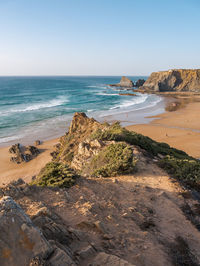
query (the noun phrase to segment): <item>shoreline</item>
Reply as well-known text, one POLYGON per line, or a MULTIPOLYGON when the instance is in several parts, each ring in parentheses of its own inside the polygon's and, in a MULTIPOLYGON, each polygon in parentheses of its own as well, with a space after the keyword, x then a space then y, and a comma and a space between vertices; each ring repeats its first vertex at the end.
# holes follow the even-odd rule
MULTIPOLYGON (((200 103, 196 102, 192 102, 173 112, 164 111, 163 113, 149 117, 149 124, 139 123, 133 124, 130 117, 134 117, 134 112, 126 113, 122 114, 127 117, 127 121, 122 121, 122 125, 126 127, 126 128, 150 137, 155 140, 161 142, 166 142, 171 146, 185 151, 190 155, 196 158, 200 158, 200 126, 197 122, 200 118, 200 113, 197 112, 200 108, 200 103), (128 126, 126 124, 128 120, 128 126)), ((37 147, 42 151, 39 155, 28 163, 23 163, 18 165, 10 162, 11 155, 8 151, 10 145, 6 147, 0 147, 0 166, 1 170, 0 177, 0 186, 4 186, 14 180, 21 178, 25 180, 25 182, 30 182, 33 176, 37 175, 44 165, 52 159, 50 154, 53 150, 55 144, 59 142, 59 138, 52 138, 52 139, 44 141, 37 147)), ((169 98, 163 99, 166 108, 167 102, 174 100, 169 98)), ((118 119, 116 118, 110 117, 110 122, 118 119)))
MULTIPOLYGON (((137 107, 137 103, 129 107, 121 107, 111 110, 112 109, 90 112, 86 112, 86 115, 91 118, 92 117, 101 123, 106 122, 111 123, 114 121, 120 121, 123 126, 131 125, 141 123, 141 122, 145 124, 150 122, 153 118, 147 116, 154 116, 163 113, 165 110, 166 103, 170 100, 164 97, 159 97, 152 103, 147 102, 147 106, 137 107)), ((7 138, 12 138, 4 142, 0 142, 0 148, 10 146, 14 144, 19 143, 23 145, 33 145, 36 139, 40 139, 42 141, 48 141, 63 136, 69 128, 73 115, 74 114, 63 116, 57 118, 57 122, 48 120, 42 122, 42 128, 40 123, 37 122, 30 127, 29 125, 21 129, 12 136, 7 138)), ((132 100, 130 96, 128 96, 126 101, 131 102, 132 100)))
POLYGON ((200 106, 200 102, 190 102, 183 107, 175 111, 171 112, 166 111, 165 113, 155 116, 153 121, 148 124, 138 124, 125 127, 128 129, 147 136, 159 142, 165 142, 169 144, 169 145, 173 147, 184 151, 190 155, 196 158, 200 158, 200 124, 196 121, 200 121, 200 112, 199 114, 200 106))

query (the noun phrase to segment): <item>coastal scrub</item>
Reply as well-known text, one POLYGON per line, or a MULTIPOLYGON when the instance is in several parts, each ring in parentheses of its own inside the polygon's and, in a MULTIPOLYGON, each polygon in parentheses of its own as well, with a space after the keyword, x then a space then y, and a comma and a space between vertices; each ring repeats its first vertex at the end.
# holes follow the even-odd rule
POLYGON ((59 187, 64 188, 62 187, 68 188, 75 184, 75 179, 76 181, 77 176, 73 170, 68 167, 68 166, 61 163, 53 162, 49 162, 51 163, 47 163, 45 167, 41 169, 41 170, 37 178, 37 179, 32 182, 32 185, 42 186, 53 187, 59 187))
POLYGON ((128 144, 119 142, 121 143, 115 143, 111 144, 103 149, 98 155, 93 157, 90 166, 92 169, 92 176, 99 177, 105 177, 116 176, 122 174, 133 172, 135 168, 136 163, 136 159, 133 157, 133 153, 132 148, 128 144))
POLYGON ((148 153, 150 157, 157 157, 159 166, 164 169, 173 177, 177 179, 186 183, 191 186, 200 189, 200 161, 190 156, 183 151, 173 148, 171 148, 168 144, 164 143, 160 143, 155 141, 148 137, 138 133, 129 131, 121 126, 118 122, 116 122, 105 130, 99 129, 91 135, 91 139, 97 139, 107 141, 115 140, 116 141, 123 141, 129 144, 133 145, 138 146, 144 150, 148 153))

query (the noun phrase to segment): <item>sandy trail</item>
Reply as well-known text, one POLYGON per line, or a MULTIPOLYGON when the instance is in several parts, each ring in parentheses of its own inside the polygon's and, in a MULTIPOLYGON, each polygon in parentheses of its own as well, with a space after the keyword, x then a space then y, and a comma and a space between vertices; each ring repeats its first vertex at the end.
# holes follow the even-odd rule
POLYGON ((79 265, 84 266, 88 266, 99 251, 103 251, 107 253, 116 255, 137 266, 154 266, 191 265, 195 266, 200 265, 200 232, 188 218, 184 210, 192 212, 194 210, 192 217, 196 219, 198 224, 200 204, 190 196, 184 197, 184 191, 177 182, 174 182, 166 173, 151 162, 146 161, 144 169, 141 165, 138 173, 134 175, 122 176, 114 178, 94 179, 96 178, 81 178, 76 185, 67 190, 62 190, 56 191, 45 188, 35 192, 31 192, 31 196, 27 197, 22 196, 18 201, 29 215, 34 217, 35 213, 41 206, 46 206, 52 212, 52 218, 58 215, 59 228, 70 229, 76 236, 70 243, 70 248, 73 254, 79 254, 91 248, 91 250, 86 257, 79 258, 79 265))

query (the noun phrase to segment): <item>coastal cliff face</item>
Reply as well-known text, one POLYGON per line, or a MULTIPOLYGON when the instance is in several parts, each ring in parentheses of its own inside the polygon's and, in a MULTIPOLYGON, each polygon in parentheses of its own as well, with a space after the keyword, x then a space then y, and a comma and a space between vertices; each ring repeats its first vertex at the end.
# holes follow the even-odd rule
POLYGON ((150 90, 159 92, 172 91, 182 92, 186 91, 195 92, 200 92, 200 69, 189 70, 185 69, 177 69, 173 70, 156 72, 153 72, 144 84, 143 83, 142 89, 146 90, 150 90))

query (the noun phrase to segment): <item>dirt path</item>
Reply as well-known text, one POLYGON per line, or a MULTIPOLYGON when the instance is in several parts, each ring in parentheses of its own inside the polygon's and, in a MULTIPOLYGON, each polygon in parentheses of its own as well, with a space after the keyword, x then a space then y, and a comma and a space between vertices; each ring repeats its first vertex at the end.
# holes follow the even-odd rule
POLYGON ((23 197, 17 200, 31 217, 42 206, 46 206, 53 213, 52 218, 57 215, 62 226, 76 236, 68 245, 81 266, 87 265, 91 262, 98 252, 103 251, 107 253, 116 255, 125 260, 137 266, 190 265, 200 265, 200 232, 197 228, 200 223, 199 215, 200 207, 200 203, 191 198, 190 192, 185 192, 178 183, 173 180, 163 171, 154 164, 145 162, 145 168, 133 176, 123 176, 115 178, 99 179, 79 179, 78 184, 68 190, 55 191, 48 189, 43 189, 34 193, 32 192, 29 197, 23 197))

